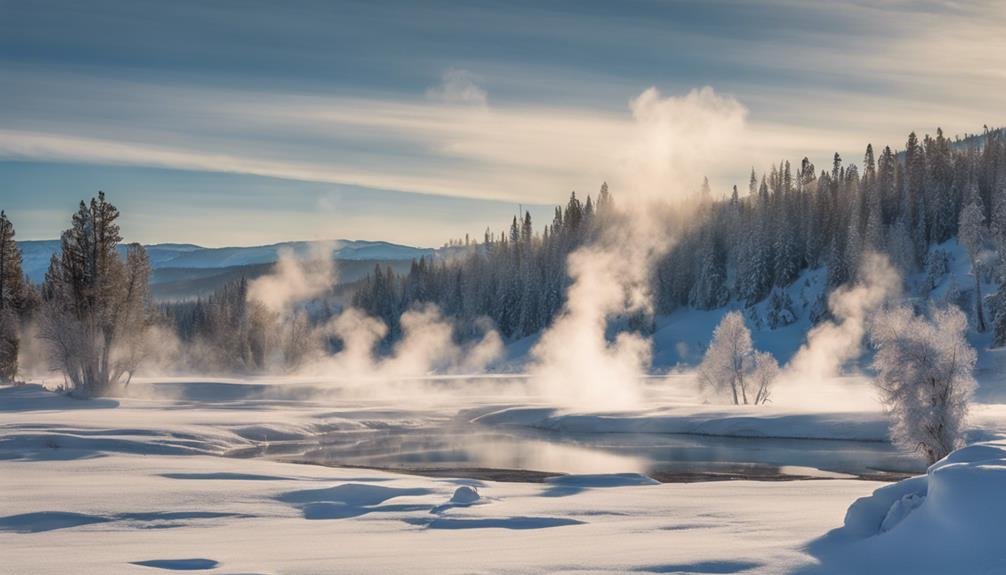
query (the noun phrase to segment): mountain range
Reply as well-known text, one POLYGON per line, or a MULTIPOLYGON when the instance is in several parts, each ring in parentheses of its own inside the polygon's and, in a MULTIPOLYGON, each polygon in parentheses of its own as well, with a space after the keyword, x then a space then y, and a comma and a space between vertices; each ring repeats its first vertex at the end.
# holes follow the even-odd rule
MULTIPOLYGON (((186 299, 207 294, 226 282, 244 277, 250 279, 268 273, 283 251, 289 251, 301 260, 330 246, 333 260, 338 261, 340 283, 344 284, 358 281, 377 264, 388 265, 397 271, 405 271, 414 259, 433 255, 436 250, 402 245, 381 241, 335 240, 331 241, 292 241, 258 246, 210 247, 180 243, 160 243, 145 246, 152 267, 151 288, 155 299, 162 300, 186 299)), ((60 240, 27 240, 17 243, 22 250, 23 270, 30 280, 37 283, 43 280, 51 258, 60 248, 60 240)), ((119 248, 125 252, 125 245, 119 248)))

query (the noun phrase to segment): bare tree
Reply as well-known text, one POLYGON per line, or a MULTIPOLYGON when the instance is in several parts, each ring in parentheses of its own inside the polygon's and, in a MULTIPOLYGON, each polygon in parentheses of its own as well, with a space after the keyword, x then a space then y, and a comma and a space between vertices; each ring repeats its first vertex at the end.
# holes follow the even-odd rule
POLYGON ((753 360, 754 366, 749 380, 755 393, 753 404, 765 404, 770 398, 772 385, 779 375, 780 369, 776 360, 769 352, 755 352, 753 360))
POLYGON ((122 381, 124 385, 128 385, 137 369, 153 352, 154 343, 147 335, 147 329, 150 325, 152 316, 149 288, 150 262, 145 250, 140 244, 133 243, 128 246, 124 272, 125 272, 123 293, 116 310, 116 321, 119 325, 119 344, 114 351, 111 377, 112 381, 122 381))
POLYGON ((955 305, 932 310, 929 317, 917 315, 907 306, 887 311, 876 318, 871 333, 871 341, 876 351, 872 366, 877 372, 876 383, 880 390, 882 399, 891 418, 891 437, 895 444, 907 450, 922 452, 930 464, 941 459, 962 444, 962 430, 970 399, 976 384, 972 374, 976 361, 976 352, 965 339, 967 318, 955 305))
POLYGON ((778 374, 778 365, 770 354, 755 352, 750 333, 740 312, 732 311, 725 315, 715 330, 712 341, 697 371, 699 384, 706 393, 719 397, 730 397, 734 404, 764 403, 769 399, 771 385, 778 374))

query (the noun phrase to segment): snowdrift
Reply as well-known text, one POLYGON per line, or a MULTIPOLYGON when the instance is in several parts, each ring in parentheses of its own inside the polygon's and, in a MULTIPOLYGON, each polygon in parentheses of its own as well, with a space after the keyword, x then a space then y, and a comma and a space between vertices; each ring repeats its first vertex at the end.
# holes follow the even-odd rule
POLYGON ((846 514, 844 525, 810 544, 808 551, 820 559, 820 565, 806 571, 812 573, 998 573, 1006 571, 1006 553, 1002 545, 1002 527, 1006 511, 1006 499, 1002 492, 1006 479, 1006 440, 972 445, 958 450, 930 467, 927 474, 882 487, 872 494, 853 503, 846 514))

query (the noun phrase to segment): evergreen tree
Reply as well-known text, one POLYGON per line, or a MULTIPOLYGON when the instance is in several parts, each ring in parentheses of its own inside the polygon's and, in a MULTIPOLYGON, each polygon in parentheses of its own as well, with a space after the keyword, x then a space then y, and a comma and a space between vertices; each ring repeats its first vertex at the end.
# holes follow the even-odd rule
MULTIPOLYGON (((144 336, 145 314, 120 313, 124 308, 149 310, 147 280, 139 263, 145 257, 135 256, 132 269, 126 266, 117 256, 117 247, 121 239, 117 222, 120 213, 105 197, 102 191, 88 204, 82 202, 72 220, 72 226, 62 234, 60 254, 52 259, 43 290, 44 294, 42 336, 48 344, 51 358, 62 370, 78 396, 103 395, 127 381, 125 365, 115 360, 116 355, 130 339, 144 336)), ((142 246, 134 249, 142 253, 142 246)))
POLYGON ((980 197, 975 195, 961 213, 959 225, 959 237, 961 244, 965 247, 970 260, 975 281, 975 306, 976 330, 983 333, 986 329, 981 291, 981 269, 982 265, 979 257, 982 250, 985 238, 985 218, 980 197))
POLYGON ((0 210, 0 383, 8 383, 14 380, 18 370, 18 356, 20 345, 20 317, 23 313, 22 305, 26 288, 23 281, 21 253, 14 238, 15 234, 14 227, 4 212, 0 210))

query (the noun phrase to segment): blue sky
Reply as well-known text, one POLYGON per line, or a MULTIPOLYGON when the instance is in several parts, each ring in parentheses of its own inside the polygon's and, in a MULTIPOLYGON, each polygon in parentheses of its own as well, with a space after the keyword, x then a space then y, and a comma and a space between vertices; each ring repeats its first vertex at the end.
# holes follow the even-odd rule
MULTIPOLYGON (((823 166, 835 151, 857 162, 866 143, 899 145, 909 130, 963 133, 1006 122, 1006 10, 1001 3, 917 2, 464 2, 194 2, 0 0, 0 205, 14 219, 20 239, 56 237, 77 201, 103 188, 122 209, 124 233, 130 240, 191 242, 217 246, 319 238, 381 239, 423 246, 501 226, 523 205, 542 223, 571 190, 591 194, 607 179, 616 195, 630 185, 641 132, 645 142, 690 114, 673 105, 697 88, 712 87, 714 104, 732 114, 729 133, 689 162, 709 178, 720 193, 773 162, 806 156, 823 166), (649 93, 650 113, 639 103, 649 93)), ((679 176, 669 188, 689 187, 679 176)))

